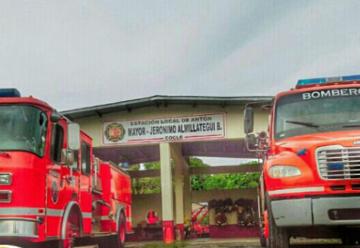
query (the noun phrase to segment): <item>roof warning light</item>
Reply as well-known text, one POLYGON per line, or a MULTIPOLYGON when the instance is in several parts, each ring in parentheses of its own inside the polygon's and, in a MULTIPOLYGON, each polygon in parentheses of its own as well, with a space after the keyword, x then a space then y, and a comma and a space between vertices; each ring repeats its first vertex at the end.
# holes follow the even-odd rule
POLYGON ((301 79, 300 80, 299 79, 296 86, 299 87, 308 86, 313 85, 330 83, 339 82, 359 81, 360 81, 360 75, 352 75, 350 76, 346 76, 322 78, 301 79))
POLYGON ((0 97, 20 97, 21 95, 19 91, 17 89, 13 88, 3 88, 5 89, 0 89, 0 97))

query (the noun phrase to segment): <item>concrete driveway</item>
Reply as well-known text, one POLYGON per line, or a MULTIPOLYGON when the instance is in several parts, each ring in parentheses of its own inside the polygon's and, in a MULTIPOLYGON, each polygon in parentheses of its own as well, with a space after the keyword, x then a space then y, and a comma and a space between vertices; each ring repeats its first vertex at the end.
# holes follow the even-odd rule
MULTIPOLYGON (((195 240, 189 240, 181 243, 177 243, 172 245, 165 245, 161 242, 133 242, 127 243, 126 248, 240 248, 244 247, 249 248, 261 248, 260 244, 258 239, 199 239, 195 240)), ((360 248, 360 246, 343 246, 336 240, 313 240, 310 242, 307 240, 293 240, 292 243, 291 248, 333 248, 331 247, 338 248, 342 247, 345 248, 351 247, 354 248, 360 248)))
POLYGON ((161 242, 130 242, 126 244, 126 248, 146 248, 169 247, 184 248, 188 248, 192 247, 197 248, 203 247, 210 248, 235 247, 243 247, 256 248, 260 247, 258 239, 211 239, 203 238, 205 239, 188 240, 184 242, 173 244, 175 245, 165 245, 161 242))

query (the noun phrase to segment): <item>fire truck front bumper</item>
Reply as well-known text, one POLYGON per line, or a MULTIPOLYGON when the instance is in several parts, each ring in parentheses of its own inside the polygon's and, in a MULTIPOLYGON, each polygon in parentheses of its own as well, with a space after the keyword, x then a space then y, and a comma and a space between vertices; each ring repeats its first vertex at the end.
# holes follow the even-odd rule
POLYGON ((304 226, 333 225, 360 225, 360 196, 343 197, 337 196, 339 197, 323 197, 311 198, 293 199, 275 200, 271 201, 271 207, 275 222, 277 226, 289 227, 304 226))
POLYGON ((30 219, 26 219, 18 218, 20 219, 12 218, 4 219, 0 219, 0 238, 7 237, 31 238, 38 238, 38 235, 37 224, 36 220, 30 219))

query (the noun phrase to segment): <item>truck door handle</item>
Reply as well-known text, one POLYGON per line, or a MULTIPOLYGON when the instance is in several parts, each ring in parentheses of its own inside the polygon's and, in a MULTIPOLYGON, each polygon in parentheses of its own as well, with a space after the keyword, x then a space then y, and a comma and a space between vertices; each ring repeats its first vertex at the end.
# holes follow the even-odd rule
POLYGON ((62 179, 63 182, 65 180, 68 184, 72 184, 74 181, 74 176, 63 176, 62 179))

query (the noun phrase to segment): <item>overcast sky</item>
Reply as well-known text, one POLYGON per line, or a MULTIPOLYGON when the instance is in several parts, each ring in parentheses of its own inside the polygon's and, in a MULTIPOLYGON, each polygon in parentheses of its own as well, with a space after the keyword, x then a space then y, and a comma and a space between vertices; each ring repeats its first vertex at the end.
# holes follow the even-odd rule
POLYGON ((271 95, 294 86, 296 79, 326 75, 331 76, 351 74, 360 74, 360 1, 334 1, 297 1, 243 0, 226 1, 222 0, 136 1, 104 0, 100 1, 52 0, 0 0, 0 87, 16 87, 25 95, 33 95, 46 101, 60 110, 119 101, 158 94, 183 95, 237 96, 250 95, 271 95))

